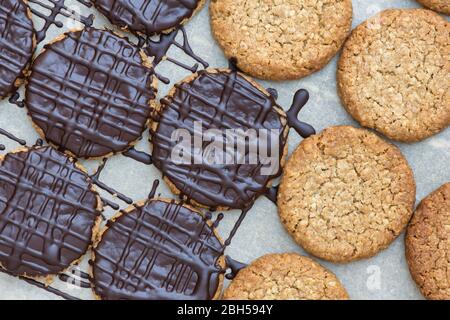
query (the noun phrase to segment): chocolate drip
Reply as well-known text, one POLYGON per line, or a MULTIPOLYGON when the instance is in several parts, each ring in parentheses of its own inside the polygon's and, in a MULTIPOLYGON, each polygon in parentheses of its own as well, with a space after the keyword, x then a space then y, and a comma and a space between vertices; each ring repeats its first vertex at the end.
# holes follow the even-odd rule
POLYGON ((103 197, 101 197, 101 200, 105 206, 108 206, 115 210, 117 210, 121 207, 119 205, 103 197))
MULTIPOLYGON (((106 164, 108 158, 104 158, 102 162, 98 168, 95 174, 91 175, 90 177, 95 185, 96 185, 110 194, 129 204, 133 204, 133 200, 125 195, 110 187, 104 183, 99 180, 100 176, 100 175, 106 164)), ((107 202, 108 204, 109 206, 109 202, 107 202)))
POLYGON ((34 34, 33 24, 28 14, 26 4, 20 0, 2 0, 0 3, 0 68, 0 98, 3 98, 15 90, 16 86, 17 80, 23 78, 25 69, 31 60, 34 48, 33 42, 34 34))
POLYGON ((22 139, 16 137, 16 136, 5 130, 0 128, 0 135, 2 135, 13 141, 14 141, 23 146, 26 145, 26 141, 22 139))
MULTIPOLYGON (((197 164, 182 164, 174 163, 171 158, 171 152, 177 143, 171 140, 173 131, 180 129, 187 130, 192 136, 194 132, 193 121, 201 121, 204 129, 257 129, 278 130, 280 133, 278 143, 280 159, 282 155, 287 137, 286 119, 277 111, 281 109, 272 97, 263 93, 239 74, 235 72, 217 72, 202 70, 195 79, 190 82, 177 85, 174 94, 161 100, 163 112, 158 115, 158 127, 152 134, 153 150, 152 154, 154 165, 161 170, 164 176, 173 183, 187 201, 193 200, 210 208, 223 207, 241 209, 251 205, 258 196, 263 194, 269 181, 280 174, 280 171, 271 175, 261 175, 262 164, 231 164, 217 165, 204 162, 197 164)), ((246 150, 246 158, 250 150, 246 150)))
POLYGON ((155 91, 152 86, 153 76, 153 69, 145 67, 139 49, 127 40, 109 31, 87 28, 81 31, 66 33, 64 38, 45 46, 46 50, 35 59, 26 89, 25 104, 33 121, 43 132, 46 139, 65 151, 69 151, 76 156, 84 158, 100 157, 113 153, 121 152, 129 148, 132 143, 141 137, 150 114, 149 101, 155 98, 155 91))
MULTIPOLYGON (((51 4, 47 4, 41 0, 28 0, 28 2, 37 5, 35 6, 30 6, 31 12, 36 16, 44 20, 44 24, 41 30, 37 31, 36 34, 37 41, 38 43, 45 39, 48 29, 53 25, 59 28, 63 28, 63 23, 57 20, 57 16, 60 15, 67 17, 79 22, 85 26, 89 27, 93 24, 94 16, 93 14, 86 16, 81 15, 73 10, 69 9, 65 4, 65 0, 45 0, 51 4), (49 14, 42 12, 46 10, 50 11, 49 14)), ((81 4, 87 7, 91 7, 92 5, 89 1, 81 0, 76 0, 81 4)))
POLYGON ((18 92, 14 92, 10 97, 8 101, 9 101, 9 103, 13 104, 20 108, 23 108, 25 105, 23 99, 22 101, 18 101, 20 100, 20 94, 18 92))
POLYGON ((248 264, 242 263, 233 259, 229 256, 227 255, 225 258, 226 264, 228 268, 229 268, 231 272, 227 274, 226 273, 226 278, 230 280, 234 279, 238 272, 248 266, 246 265, 248 264))
POLYGON ((0 184, 1 188, 0 197, 0 264, 14 275, 43 276, 59 273, 84 254, 91 243, 93 227, 100 213, 97 210, 97 194, 91 190, 92 186, 84 172, 77 168, 72 160, 63 154, 49 147, 39 147, 6 155, 0 167, 0 184))
POLYGON ((81 300, 81 299, 61 291, 60 290, 45 284, 33 279, 24 277, 22 276, 17 276, 10 272, 1 268, 0 267, 0 272, 2 272, 11 276, 14 276, 26 282, 39 288, 54 294, 61 297, 66 300, 81 300))
POLYGON ((233 71, 235 72, 239 72, 241 71, 237 66, 237 58, 233 57, 232 57, 228 59, 228 68, 233 71))
POLYGON ((310 125, 304 122, 298 121, 298 115, 302 108, 305 106, 309 99, 309 93, 304 89, 300 89, 295 93, 292 104, 290 108, 287 112, 287 117, 289 126, 295 129, 300 136, 306 138, 316 133, 315 129, 310 125))
POLYGON ((241 225, 250 209, 251 209, 251 207, 247 207, 241 211, 241 213, 238 219, 230 232, 230 233, 228 237, 224 243, 224 247, 226 247, 230 245, 237 231, 241 225))
POLYGON ((187 70, 192 72, 196 72, 199 65, 189 66, 174 59, 167 56, 167 53, 170 47, 173 45, 180 49, 187 55, 202 65, 206 69, 210 65, 204 60, 194 53, 189 43, 187 34, 184 27, 181 27, 167 34, 161 34, 158 40, 153 40, 149 37, 142 41, 145 45, 144 49, 148 55, 154 57, 153 62, 154 66, 158 65, 161 61, 165 59, 187 70), (176 42, 176 37, 179 33, 181 30, 182 38, 182 43, 176 42))
POLYGON ((267 188, 265 193, 264 195, 271 201, 276 205, 277 203, 277 198, 279 187, 279 185, 275 186, 273 186, 269 188, 267 188))
POLYGON ((91 286, 90 282, 84 281, 77 278, 72 275, 64 274, 60 274, 58 277, 61 281, 69 283, 75 286, 77 286, 81 288, 91 288, 91 286))
POLYGON ((134 148, 131 148, 129 149, 122 154, 125 156, 131 158, 137 161, 147 165, 151 165, 153 163, 151 155, 141 151, 139 151, 134 148))
POLYGON ((157 179, 153 181, 153 183, 150 193, 149 191, 148 199, 150 200, 154 198, 156 194, 157 190, 158 187, 160 182, 159 181, 158 179, 157 179))
POLYGON ((179 203, 156 200, 149 200, 142 206, 138 206, 108 224, 108 228, 103 235, 102 239, 94 251, 95 259, 92 263, 94 287, 97 294, 103 299, 210 299, 214 297, 219 285, 221 269, 217 262, 223 252, 223 246, 215 235, 213 230, 202 216, 179 203))
POLYGON ((102 13, 109 19, 111 23, 123 28, 129 29, 130 31, 149 35, 160 33, 178 26, 185 20, 190 18, 197 8, 201 1, 199 0, 136 0, 132 2, 128 0, 94 0, 94 4, 98 10, 102 13))
POLYGON ((272 88, 267 88, 267 92, 276 100, 278 99, 278 91, 276 89, 272 88))
POLYGON ((43 146, 44 142, 42 139, 38 138, 35 143, 34 146, 36 147, 43 146))

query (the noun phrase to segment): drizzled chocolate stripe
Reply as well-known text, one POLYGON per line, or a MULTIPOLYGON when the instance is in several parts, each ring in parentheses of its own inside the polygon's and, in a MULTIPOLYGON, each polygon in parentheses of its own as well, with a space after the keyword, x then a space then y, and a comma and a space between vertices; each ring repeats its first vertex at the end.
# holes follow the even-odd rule
POLYGON ((264 192, 269 181, 281 172, 271 175, 261 175, 260 170, 263 164, 235 164, 217 165, 205 163, 197 164, 177 164, 171 161, 171 153, 176 143, 171 138, 174 131, 178 129, 185 129, 193 135, 193 121, 202 121, 205 130, 210 129, 276 129, 280 132, 278 145, 280 158, 282 156, 287 137, 286 120, 272 96, 266 95, 235 71, 220 72, 200 71, 197 77, 190 82, 177 85, 173 96, 169 96, 161 101, 163 111, 157 117, 158 127, 152 135, 154 164, 162 171, 163 175, 171 181, 181 193, 183 197, 212 208, 221 207, 242 209, 248 207, 260 195, 264 192))
POLYGON ((159 200, 148 200, 145 204, 137 206, 129 212, 125 212, 113 222, 109 221, 107 230, 103 235, 101 241, 94 250, 93 273, 94 291, 103 299, 210 299, 214 297, 219 285, 221 268, 218 264, 218 259, 222 256, 223 246, 215 235, 213 229, 202 216, 179 203, 159 200))
POLYGON ((94 0, 95 7, 109 19, 111 23, 134 32, 150 35, 169 30, 180 25, 186 19, 191 17, 201 2, 200 0, 136 0, 132 1, 128 0, 94 0))

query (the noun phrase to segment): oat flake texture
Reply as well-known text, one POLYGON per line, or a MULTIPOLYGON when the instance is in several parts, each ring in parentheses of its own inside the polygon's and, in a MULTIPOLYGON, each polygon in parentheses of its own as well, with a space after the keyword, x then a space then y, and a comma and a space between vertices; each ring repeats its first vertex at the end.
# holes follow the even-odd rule
POLYGON ((422 201, 416 210, 407 230, 406 241, 406 256, 412 276, 424 296, 429 299, 450 300, 450 183, 446 183, 428 196, 422 201))
POLYGON ((303 140, 286 164, 285 171, 280 186, 278 198, 278 205, 280 217, 287 230, 302 247, 313 255, 334 262, 348 262, 372 256, 388 246, 403 230, 411 217, 415 200, 415 184, 412 170, 398 148, 369 131, 348 126, 326 128, 322 133, 303 140))
POLYGON ((345 289, 334 274, 309 258, 293 253, 286 253, 284 254, 269 254, 259 258, 238 273, 236 277, 230 285, 225 291, 224 298, 228 300, 337 300, 344 300, 348 299, 348 295, 345 289))
POLYGON ((212 0, 210 5, 211 25, 213 34, 228 58, 237 58, 237 66, 246 73, 262 79, 283 80, 304 77, 323 68, 339 50, 350 31, 352 18, 352 4, 350 0, 212 0))
POLYGON ((384 11, 361 24, 354 30, 346 43, 339 63, 337 76, 339 93, 348 112, 363 126, 374 129, 392 139, 405 142, 411 142, 421 140, 439 132, 450 124, 450 23, 433 11, 421 9, 395 9, 384 11))

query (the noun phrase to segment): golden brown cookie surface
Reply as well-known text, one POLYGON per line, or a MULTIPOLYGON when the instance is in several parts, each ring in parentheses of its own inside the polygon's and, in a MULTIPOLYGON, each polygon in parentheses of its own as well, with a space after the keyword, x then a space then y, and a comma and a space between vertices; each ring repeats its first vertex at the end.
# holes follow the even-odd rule
POLYGON ((316 256, 334 262, 347 262, 372 256, 388 246, 403 230, 410 218, 415 200, 415 184, 413 174, 407 162, 397 148, 369 131, 348 126, 326 128, 322 133, 303 140, 286 164, 278 195, 279 213, 283 224, 296 241, 306 250, 316 256))
POLYGON ((450 1, 446 0, 417 0, 418 2, 432 10, 448 15, 450 15, 450 1))
POLYGON ((239 271, 236 277, 224 293, 224 299, 231 300, 343 300, 348 299, 348 295, 345 289, 334 274, 309 258, 293 253, 286 253, 284 254, 271 254, 261 257, 253 262, 247 267, 239 271))
POLYGON ((450 44, 450 23, 432 11, 420 9, 405 10, 395 9, 384 11, 355 28, 344 46, 337 73, 339 93, 347 110, 361 125, 377 130, 392 139, 407 142, 418 141, 437 133, 450 124, 450 44))
POLYGON ((426 298, 431 299, 450 300, 450 183, 446 183, 421 201, 407 229, 406 241, 406 256, 412 276, 423 294, 426 298))
POLYGON ((301 0, 213 0, 210 5, 211 24, 213 33, 228 58, 233 57, 237 59, 237 66, 246 73, 259 78, 276 80, 293 79, 306 76, 322 68, 339 50, 350 30, 352 18, 352 4, 350 0, 319 0, 315 1, 301 0))

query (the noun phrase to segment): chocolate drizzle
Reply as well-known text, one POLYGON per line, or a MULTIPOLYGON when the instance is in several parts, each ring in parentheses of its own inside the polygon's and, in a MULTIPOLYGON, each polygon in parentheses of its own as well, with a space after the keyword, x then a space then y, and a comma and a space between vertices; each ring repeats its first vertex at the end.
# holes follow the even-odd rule
POLYGON ((114 24, 122 28, 126 28, 134 32, 150 35, 169 30, 180 25, 185 20, 191 17, 201 2, 200 0, 137 0, 133 1, 127 0, 94 0, 95 7, 102 13, 114 24))
POLYGON ((221 130, 226 129, 272 129, 279 130, 280 134, 278 144, 280 157, 282 156, 287 136, 286 121, 274 99, 262 92, 238 73, 232 71, 226 72, 203 71, 199 72, 198 76, 190 82, 177 85, 175 93, 161 100, 163 112, 154 119, 159 123, 156 131, 152 133, 153 151, 152 157, 155 166, 160 169, 165 177, 173 183, 180 192, 184 200, 193 200, 210 208, 224 207, 241 209, 250 206, 256 198, 264 192, 268 183, 274 176, 278 176, 280 172, 273 175, 263 175, 259 172, 263 164, 234 164, 216 165, 207 163, 195 164, 177 164, 171 161, 171 153, 176 143, 170 139, 175 129, 185 129, 193 135, 193 121, 202 121, 205 130, 213 128, 221 130))
POLYGON ((66 33, 65 38, 46 46, 46 50, 37 57, 33 64, 32 70, 26 90, 25 104, 33 121, 43 132, 47 140, 56 145, 62 150, 69 151, 76 156, 86 158, 99 157, 126 150, 132 142, 140 138, 150 114, 149 101, 155 98, 155 91, 152 87, 153 70, 143 66, 143 61, 139 49, 126 40, 108 31, 87 28, 82 31, 66 33))
POLYGON ((276 89, 272 88, 268 88, 266 89, 269 94, 276 100, 278 99, 278 91, 276 89))
POLYGON ((226 256, 225 259, 227 267, 229 268, 231 272, 227 274, 226 273, 226 278, 230 280, 234 279, 239 271, 247 267, 247 264, 242 263, 233 259, 229 256, 226 256))
MULTIPOLYGON (((32 4, 30 7, 31 12, 36 16, 44 20, 43 26, 40 30, 36 32, 37 40, 38 43, 45 39, 48 29, 53 25, 59 28, 63 28, 63 23, 56 18, 60 15, 67 17, 79 22, 85 26, 89 27, 93 24, 94 16, 93 14, 86 16, 81 15, 73 10, 69 9, 65 4, 65 0, 28 0, 29 3, 36 5, 35 8, 32 4), (43 13, 44 10, 50 11, 47 13, 43 13)), ((86 7, 91 7, 92 5, 89 1, 83 0, 75 0, 86 7)))
MULTIPOLYGON (((107 162, 107 158, 104 158, 102 162, 95 173, 95 174, 91 175, 90 177, 94 184, 96 185, 110 194, 129 204, 133 204, 133 200, 125 195, 119 192, 100 181, 100 175, 105 166, 107 162)), ((109 205, 114 205, 113 209, 117 207, 118 206, 108 201, 105 202, 109 205)))
POLYGON ((149 36, 145 43, 146 45, 144 49, 148 55, 154 57, 153 63, 156 65, 160 63, 164 58, 171 62, 176 64, 192 72, 196 72, 198 67, 197 63, 194 67, 189 67, 179 62, 174 59, 167 57, 167 53, 170 47, 173 45, 180 49, 187 55, 201 64, 205 69, 209 67, 209 64, 204 60, 194 53, 188 41, 188 37, 186 31, 184 27, 179 27, 181 28, 176 29, 170 33, 166 34, 161 34, 158 40, 152 40, 149 36), (182 43, 180 43, 175 39, 178 34, 181 30, 182 38, 182 43))
POLYGON ((93 273, 94 291, 103 299, 213 299, 219 286, 221 270, 218 261, 223 252, 223 247, 206 220, 202 216, 181 204, 173 201, 153 200, 148 200, 144 205, 136 205, 130 212, 125 212, 113 222, 109 222, 100 242, 94 250, 93 273))
MULTIPOLYGON (((153 66, 156 67, 161 61, 166 60, 193 73, 197 71, 200 63, 205 69, 210 65, 194 53, 189 43, 187 34, 185 28, 182 26, 167 34, 163 34, 157 35, 158 39, 153 39, 149 36, 144 37, 142 36, 138 36, 139 42, 138 46, 142 47, 146 54, 153 57, 153 66), (185 54, 193 59, 197 62, 192 67, 175 59, 167 56, 168 49, 173 45, 182 50, 185 54), (182 42, 179 42, 175 39, 181 30, 182 42)), ((154 73, 160 81, 166 84, 170 83, 171 80, 157 73, 154 73)))
POLYGON ((82 288, 91 288, 91 284, 89 275, 88 274, 77 269, 72 269, 70 273, 63 273, 58 275, 58 278, 62 281, 73 285, 82 288))
POLYGON ((279 185, 275 186, 273 186, 267 189, 264 195, 271 201, 276 205, 277 203, 277 198, 279 187, 279 185))
MULTIPOLYGON (((26 141, 17 137, 11 133, 1 128, 0 129, 0 135, 2 135, 13 141, 14 141, 23 146, 26 145, 26 141)), ((3 151, 4 149, 4 145, 0 145, 3 146, 3 151)))
POLYGON ((295 93, 292 104, 290 108, 287 112, 287 117, 289 126, 295 129, 301 137, 306 138, 316 133, 315 129, 310 125, 304 122, 298 121, 298 115, 302 108, 305 106, 309 99, 309 93, 304 89, 300 89, 295 93))
POLYGON ((252 208, 250 207, 246 207, 248 208, 242 209, 240 216, 239 214, 238 220, 235 223, 228 237, 224 243, 225 248, 226 247, 230 245, 237 231, 241 225, 250 209, 252 208))
POLYGON ((137 150, 133 147, 124 152, 123 155, 137 161, 147 165, 151 165, 153 163, 151 155, 144 152, 140 151, 137 150))
MULTIPOLYGON (((49 292, 61 297, 66 300, 81 300, 81 299, 61 291, 61 290, 55 288, 51 286, 49 286, 36 280, 29 278, 21 276, 16 277, 32 285, 49 292)), ((6 270, 0 268, 0 272, 2 272, 11 276, 15 276, 14 274, 6 270)))
POLYGON ((24 72, 32 57, 34 49, 33 39, 34 35, 33 23, 28 15, 27 6, 22 0, 1 0, 0 3, 0 68, 0 98, 6 97, 9 94, 16 88, 17 80, 24 77, 24 72))
POLYGON ((23 100, 19 101, 20 99, 20 95, 16 90, 10 97, 8 101, 9 101, 9 103, 13 104, 20 108, 23 108, 25 105, 23 100))
POLYGON ((7 270, 16 275, 41 276, 55 274, 63 270, 85 253, 91 241, 94 224, 99 215, 96 193, 91 190, 91 186, 85 173, 77 168, 70 158, 59 152, 49 147, 40 147, 14 153, 8 153, 5 157, 0 168, 0 264, 7 270))

